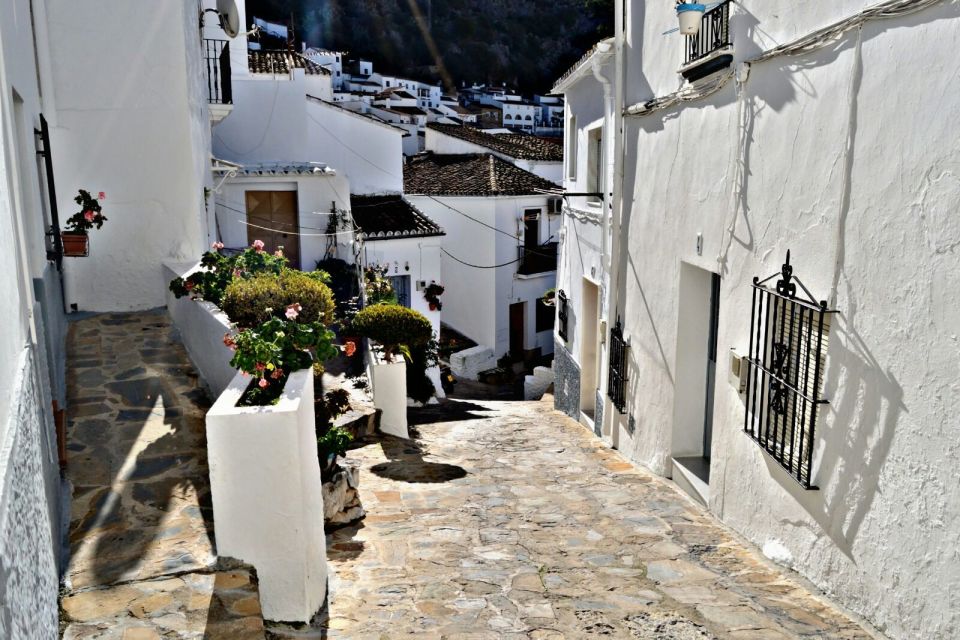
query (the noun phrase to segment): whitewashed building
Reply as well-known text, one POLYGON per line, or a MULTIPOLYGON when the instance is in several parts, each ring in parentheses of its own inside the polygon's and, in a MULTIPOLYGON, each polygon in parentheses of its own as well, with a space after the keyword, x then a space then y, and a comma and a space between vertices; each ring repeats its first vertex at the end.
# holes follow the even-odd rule
POLYGON ((565 335, 557 344, 557 406, 581 418, 593 391, 595 424, 604 441, 655 472, 666 475, 774 560, 797 571, 891 638, 947 638, 960 636, 960 562, 955 553, 960 525, 954 418, 960 408, 956 318, 951 293, 958 288, 959 199, 958 93, 951 88, 960 16, 954 3, 935 1, 809 4, 775 1, 747 8, 727 1, 706 12, 698 38, 663 33, 677 20, 672 5, 620 1, 611 62, 600 63, 596 52, 556 86, 567 98, 568 192, 588 193, 596 171, 613 208, 600 207, 592 227, 580 230, 579 211, 592 212, 571 195, 561 261, 560 287, 568 290, 565 335), (576 251, 605 228, 611 236, 589 260, 610 263, 609 289, 590 290, 576 251))
POLYGON ((443 322, 501 356, 509 352, 519 358, 528 352, 551 353, 553 349, 553 312, 540 300, 555 283, 557 235, 560 223, 559 216, 551 214, 554 198, 548 192, 557 186, 492 154, 441 155, 428 152, 410 159, 405 168, 405 197, 445 230, 442 266, 444 277, 443 322))

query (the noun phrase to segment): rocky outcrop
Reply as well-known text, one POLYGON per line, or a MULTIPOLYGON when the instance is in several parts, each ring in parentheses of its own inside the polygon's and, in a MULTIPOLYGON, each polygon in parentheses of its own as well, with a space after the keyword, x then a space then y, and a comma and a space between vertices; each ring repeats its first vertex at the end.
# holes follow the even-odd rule
POLYGON ((341 460, 339 466, 330 480, 324 483, 322 489, 324 504, 324 513, 325 525, 328 529, 347 525, 362 519, 365 515, 359 496, 359 484, 360 472, 359 465, 347 460, 341 460))

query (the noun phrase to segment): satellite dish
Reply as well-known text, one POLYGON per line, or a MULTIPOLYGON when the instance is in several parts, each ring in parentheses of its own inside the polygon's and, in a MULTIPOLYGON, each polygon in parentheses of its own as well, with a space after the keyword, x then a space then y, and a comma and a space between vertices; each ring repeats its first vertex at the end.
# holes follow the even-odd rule
POLYGON ((236 37, 240 31, 240 19, 235 0, 217 0, 216 5, 221 27, 230 38, 236 37))

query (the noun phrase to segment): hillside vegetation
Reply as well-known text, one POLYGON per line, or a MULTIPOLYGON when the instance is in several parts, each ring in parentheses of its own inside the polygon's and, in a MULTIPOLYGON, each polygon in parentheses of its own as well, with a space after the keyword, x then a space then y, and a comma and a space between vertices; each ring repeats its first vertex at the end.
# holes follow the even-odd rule
POLYGON ((526 92, 547 90, 556 78, 598 39, 609 33, 613 20, 611 0, 247 0, 247 14, 287 24, 293 18, 297 41, 306 41, 309 45, 349 51, 352 56, 372 59, 378 71, 460 86, 463 82, 505 82, 526 92))

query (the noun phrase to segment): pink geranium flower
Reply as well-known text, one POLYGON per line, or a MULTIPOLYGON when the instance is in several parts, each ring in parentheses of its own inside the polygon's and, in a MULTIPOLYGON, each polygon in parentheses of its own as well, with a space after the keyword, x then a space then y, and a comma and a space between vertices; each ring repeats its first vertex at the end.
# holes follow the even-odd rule
POLYGON ((281 249, 279 249, 275 251, 274 255, 275 257, 280 258, 284 257, 283 250, 281 249))
POLYGON ((224 335, 223 342, 225 346, 232 349, 236 349, 236 344, 231 334, 228 333, 224 335))
POLYGON ((254 366, 258 372, 262 372, 266 370, 266 365, 263 363, 258 363, 254 366))
POLYGON ((357 347, 355 342, 351 341, 347 341, 344 346, 344 352, 347 357, 351 357, 356 353, 357 347))
POLYGON ((293 303, 286 308, 285 316, 289 320, 295 320, 298 316, 301 310, 302 310, 302 306, 298 303, 293 303))
POLYGON ((262 252, 264 248, 265 244, 262 240, 255 240, 252 245, 253 248, 258 252, 262 252))
POLYGON ((272 372, 271 377, 272 378, 276 380, 280 379, 282 377, 283 373, 282 369, 278 368, 272 372))
POLYGON ((269 382, 265 379, 261 378, 258 384, 260 388, 265 388, 269 386, 269 382))
POLYGON ((211 247, 213 250, 218 251, 223 249, 225 245, 221 242, 217 241, 212 244, 211 247))
POLYGON ((94 222, 96 216, 95 212, 91 210, 88 210, 84 212, 84 219, 88 222, 94 222))

